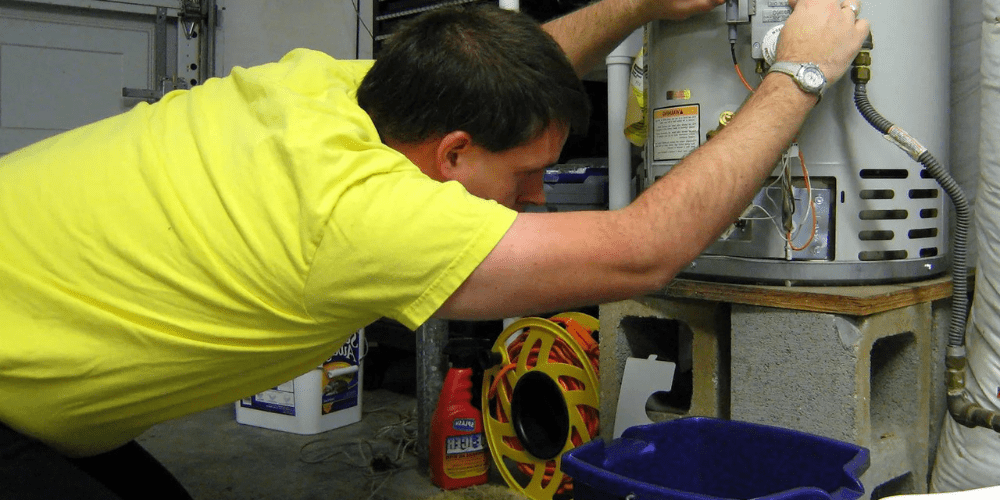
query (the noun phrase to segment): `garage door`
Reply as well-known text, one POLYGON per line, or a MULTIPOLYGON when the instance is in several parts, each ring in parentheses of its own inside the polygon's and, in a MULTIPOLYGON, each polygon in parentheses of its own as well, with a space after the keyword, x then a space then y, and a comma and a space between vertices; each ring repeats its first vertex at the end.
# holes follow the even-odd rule
POLYGON ((0 1, 0 155, 63 131, 123 112, 141 101, 153 101, 167 91, 177 88, 187 88, 213 75, 214 1, 146 0, 131 2, 72 0, 0 1))

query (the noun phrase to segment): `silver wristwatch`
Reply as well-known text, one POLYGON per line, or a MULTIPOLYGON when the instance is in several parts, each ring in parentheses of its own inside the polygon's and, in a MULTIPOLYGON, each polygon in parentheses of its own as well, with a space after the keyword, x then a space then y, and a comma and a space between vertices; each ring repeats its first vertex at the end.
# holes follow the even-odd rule
POLYGON ((816 64, 810 63, 775 62, 770 67, 769 72, 778 72, 790 75, 802 90, 820 97, 825 89, 827 81, 822 71, 816 64))

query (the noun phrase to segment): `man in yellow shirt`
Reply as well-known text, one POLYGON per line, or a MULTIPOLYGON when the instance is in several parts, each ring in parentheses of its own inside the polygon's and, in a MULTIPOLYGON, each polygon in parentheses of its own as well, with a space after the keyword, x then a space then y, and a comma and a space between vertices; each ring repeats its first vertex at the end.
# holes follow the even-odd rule
MULTIPOLYGON (((745 207, 818 98, 784 75, 768 76, 725 131, 694 153, 625 209, 607 212, 519 213, 526 204, 544 204, 542 174, 557 159, 571 129, 588 119, 587 99, 578 79, 628 34, 654 18, 682 19, 715 7, 723 0, 604 0, 540 27, 524 16, 495 9, 437 10, 400 30, 377 61, 336 61, 322 53, 299 48, 276 63, 244 69, 113 117, 59 135, 0 158, 0 483, 19 498, 129 498, 155 491, 180 499, 184 490, 131 440, 156 423, 230 402, 289 380, 321 362, 355 330, 381 317, 391 317, 414 329, 429 318, 493 319, 618 300, 660 289, 745 207), (121 474, 118 465, 148 464, 139 474, 121 474)), ((841 77, 867 34, 868 24, 855 18, 856 0, 800 0, 786 26, 779 50, 779 60, 816 63, 831 83, 841 77)))

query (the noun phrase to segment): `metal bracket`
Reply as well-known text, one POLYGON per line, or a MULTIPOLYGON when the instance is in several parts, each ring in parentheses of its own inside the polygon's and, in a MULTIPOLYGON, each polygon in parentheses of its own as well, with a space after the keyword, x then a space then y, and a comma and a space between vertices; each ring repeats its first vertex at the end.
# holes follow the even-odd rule
POLYGON ((181 9, 178 15, 179 23, 182 28, 187 39, 191 39, 197 37, 195 29, 199 24, 207 18, 207 13, 204 8, 205 6, 201 0, 182 0, 181 9))
POLYGON ((166 93, 174 88, 173 78, 167 76, 167 37, 166 30, 167 8, 159 7, 156 11, 156 16, 154 36, 154 84, 160 88, 148 89, 122 88, 122 97, 141 99, 152 102, 159 100, 166 93))

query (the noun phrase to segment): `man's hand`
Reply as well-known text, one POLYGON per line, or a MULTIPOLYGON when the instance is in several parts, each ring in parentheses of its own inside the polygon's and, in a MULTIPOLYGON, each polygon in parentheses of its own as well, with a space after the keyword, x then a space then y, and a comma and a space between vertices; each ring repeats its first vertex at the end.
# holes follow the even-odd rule
POLYGON ((782 29, 777 49, 777 61, 810 62, 817 64, 823 72, 830 84, 842 77, 868 35, 870 28, 868 21, 857 17, 861 8, 860 0, 789 0, 794 10, 782 29))

